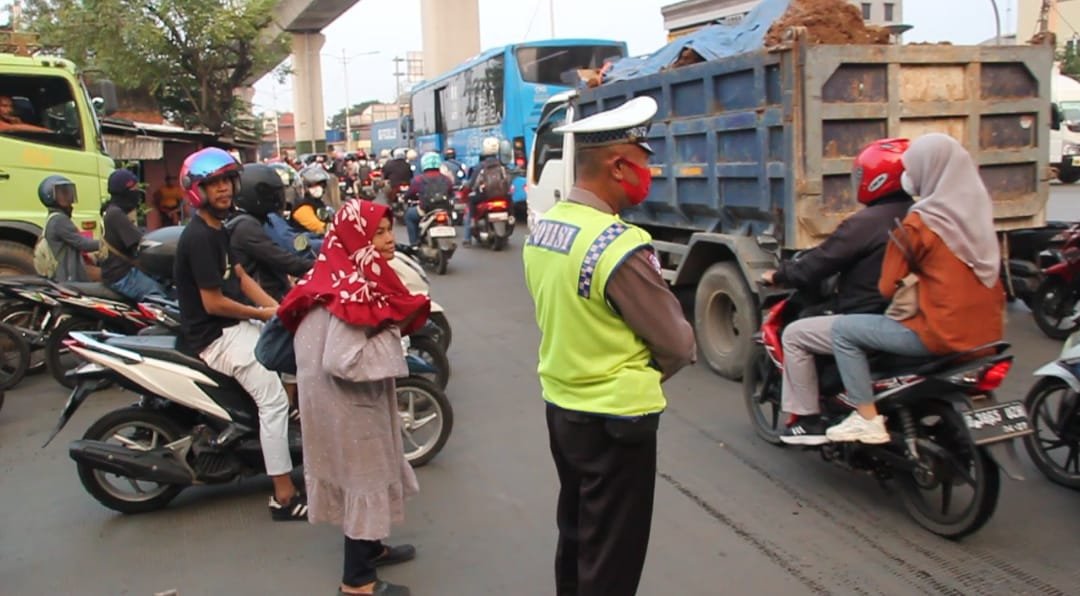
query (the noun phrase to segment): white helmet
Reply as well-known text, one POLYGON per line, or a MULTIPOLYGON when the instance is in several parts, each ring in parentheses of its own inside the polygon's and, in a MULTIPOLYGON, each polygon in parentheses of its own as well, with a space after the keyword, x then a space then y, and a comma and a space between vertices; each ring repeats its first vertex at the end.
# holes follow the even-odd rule
POLYGON ((389 149, 382 149, 379 155, 380 159, 388 159, 391 157, 391 153, 389 149))
POLYGON ((415 161, 418 157, 418 152, 413 149, 409 149, 407 153, 407 160, 411 161, 415 161))
POLYGON ((406 150, 403 148, 395 148, 392 153, 393 159, 406 159, 406 150))
POLYGON ((486 156, 497 155, 500 151, 500 142, 498 138, 494 137, 483 138, 481 154, 486 156))

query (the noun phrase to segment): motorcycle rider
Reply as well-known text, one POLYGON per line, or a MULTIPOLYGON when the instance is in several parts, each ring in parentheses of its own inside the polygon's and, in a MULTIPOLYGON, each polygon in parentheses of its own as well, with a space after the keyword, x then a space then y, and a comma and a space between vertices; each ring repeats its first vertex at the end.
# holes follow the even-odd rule
POLYGON ((417 172, 419 154, 416 150, 409 148, 406 154, 406 159, 410 167, 412 173, 414 176, 417 172))
POLYGON ((463 164, 457 160, 456 150, 451 147, 445 150, 442 170, 445 175, 450 178, 455 188, 463 185, 467 178, 467 170, 463 164))
POLYGON ((414 177, 405 196, 406 200, 419 199, 419 205, 411 205, 405 213, 405 222, 411 247, 416 247, 420 241, 420 226, 421 216, 437 208, 449 209, 449 201, 453 188, 452 182, 439 171, 443 161, 436 152, 426 152, 421 160, 422 173, 414 177))
POLYGON ((236 379, 256 403, 259 413, 260 441, 267 473, 273 481, 273 494, 269 500, 269 510, 274 521, 305 520, 307 512, 306 498, 289 478, 293 468, 288 441, 288 398, 279 376, 265 368, 253 356, 261 327, 252 320, 266 321, 274 316, 278 303, 261 288, 236 261, 223 222, 233 207, 233 197, 239 193, 241 165, 226 152, 217 148, 206 148, 192 154, 184 161, 180 176, 188 202, 197 212, 185 228, 177 245, 174 275, 181 314, 181 326, 177 346, 185 352, 200 358, 211 368, 236 379), (242 303, 245 297, 257 306, 242 303))
POLYGON ((165 288, 156 280, 139 269, 136 259, 136 253, 143 235, 128 216, 144 201, 144 192, 138 188, 138 178, 128 169, 118 169, 109 176, 107 186, 110 197, 103 215, 103 232, 102 239, 108 253, 101 265, 102 280, 109 288, 135 301, 141 301, 151 295, 166 296, 165 288))
POLYGON ((827 278, 839 273, 836 290, 823 306, 823 315, 803 318, 787 326, 783 334, 784 363, 782 385, 782 410, 799 418, 780 435, 781 441, 788 444, 819 445, 828 442, 825 436, 826 425, 820 417, 819 390, 815 354, 832 354, 832 326, 844 314, 878 314, 884 312, 889 303, 877 290, 889 231, 897 220, 903 219, 913 202, 900 183, 904 167, 901 159, 909 144, 908 139, 886 139, 871 142, 855 159, 852 177, 857 200, 866 207, 845 219, 824 242, 793 260, 782 262, 777 270, 763 274, 764 283, 801 289, 818 287, 827 278))
POLYGON ((77 200, 77 188, 70 179, 59 175, 52 175, 47 177, 39 184, 38 195, 40 202, 46 207, 48 212, 42 233, 34 250, 35 267, 39 274, 58 282, 81 282, 90 281, 90 277, 83 259, 83 253, 93 253, 100 250, 99 240, 82 236, 72 220, 73 207, 77 200), (52 271, 43 271, 38 266, 38 254, 40 250, 48 250, 55 267, 52 271))
POLYGON ((464 246, 472 246, 472 226, 477 204, 490 198, 503 197, 509 199, 511 176, 509 171, 499 158, 500 142, 496 137, 488 137, 483 140, 480 158, 480 163, 471 170, 469 178, 462 191, 463 195, 468 196, 468 207, 466 211, 464 223, 464 246))
POLYGON ((321 235, 325 233, 327 223, 319 219, 319 211, 326 207, 324 199, 330 179, 329 175, 321 165, 314 164, 301 170, 300 175, 304 188, 304 194, 293 208, 291 212, 291 222, 294 227, 316 234, 321 235))
POLYGON ((403 147, 393 150, 393 158, 386 163, 382 169, 383 178, 389 186, 388 191, 388 198, 391 204, 397 199, 398 188, 403 185, 407 185, 413 176, 411 167, 406 160, 406 151, 403 147))

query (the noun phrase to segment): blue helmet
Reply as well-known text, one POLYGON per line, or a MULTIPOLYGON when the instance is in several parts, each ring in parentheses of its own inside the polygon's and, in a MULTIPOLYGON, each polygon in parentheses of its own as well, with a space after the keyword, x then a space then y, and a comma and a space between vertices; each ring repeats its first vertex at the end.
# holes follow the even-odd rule
POLYGON ((72 198, 72 203, 77 202, 77 190, 73 182, 69 179, 60 175, 51 175, 46 178, 39 184, 38 191, 38 197, 42 204, 48 208, 55 208, 59 207, 57 200, 57 194, 66 193, 72 198))
POLYGON ((421 170, 438 170, 442 164, 442 159, 437 152, 426 152, 421 159, 421 170))

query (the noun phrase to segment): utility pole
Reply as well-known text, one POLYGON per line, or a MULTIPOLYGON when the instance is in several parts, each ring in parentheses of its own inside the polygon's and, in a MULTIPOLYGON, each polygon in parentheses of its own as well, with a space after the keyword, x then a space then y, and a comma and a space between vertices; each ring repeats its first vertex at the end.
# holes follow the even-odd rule
POLYGON ((400 98, 403 92, 402 87, 401 78, 407 75, 407 73, 400 70, 402 62, 406 62, 406 58, 396 57, 393 58, 394 66, 394 75, 396 82, 396 90, 395 103, 400 103, 400 98))
POLYGON ((552 38, 555 38, 555 9, 554 5, 556 0, 549 0, 549 19, 551 35, 552 38))
POLYGON ((350 109, 351 105, 349 95, 348 71, 347 64, 348 60, 346 56, 346 51, 344 47, 342 50, 342 60, 344 77, 345 93, 345 140, 346 154, 350 151, 351 136, 350 109))

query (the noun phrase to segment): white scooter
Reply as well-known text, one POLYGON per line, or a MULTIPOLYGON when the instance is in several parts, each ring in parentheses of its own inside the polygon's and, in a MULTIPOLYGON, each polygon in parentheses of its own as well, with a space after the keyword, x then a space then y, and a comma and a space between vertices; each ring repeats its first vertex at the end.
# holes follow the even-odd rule
MULTIPOLYGON (((430 289, 429 279, 420 264, 413 258, 399 250, 395 254, 395 258, 389 262, 408 290, 414 294, 429 295, 430 289)), ((451 328, 443 307, 432 299, 429 320, 441 330, 439 341, 444 350, 448 349, 452 338, 451 328)))

